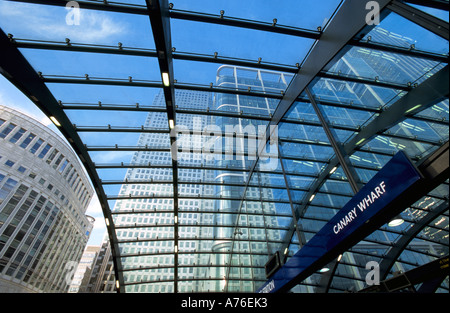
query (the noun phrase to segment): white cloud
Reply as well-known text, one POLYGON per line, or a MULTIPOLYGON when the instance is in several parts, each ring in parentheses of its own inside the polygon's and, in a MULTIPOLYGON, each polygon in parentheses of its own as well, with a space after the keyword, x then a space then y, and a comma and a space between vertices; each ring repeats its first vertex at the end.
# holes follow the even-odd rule
POLYGON ((5 20, 2 24, 6 30, 11 29, 12 31, 27 34, 27 38, 34 38, 54 40, 63 40, 69 37, 71 41, 103 43, 108 40, 127 31, 127 26, 122 22, 115 20, 107 13, 89 10, 80 9, 80 20, 79 25, 69 25, 66 21, 66 17, 71 11, 63 7, 55 7, 43 5, 38 6, 31 4, 7 2, 0 2, 0 17, 5 20))
POLYGON ((95 195, 91 200, 88 206, 86 213, 89 215, 97 215, 102 214, 102 211, 100 203, 97 197, 95 195))

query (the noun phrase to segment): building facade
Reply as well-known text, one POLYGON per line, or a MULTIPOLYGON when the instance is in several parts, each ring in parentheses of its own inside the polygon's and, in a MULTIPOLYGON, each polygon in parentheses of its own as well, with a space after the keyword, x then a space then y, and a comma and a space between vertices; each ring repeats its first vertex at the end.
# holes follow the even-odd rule
POLYGON ((110 243, 107 234, 105 234, 105 237, 93 263, 92 268, 88 275, 83 278, 87 283, 82 290, 81 288, 79 292, 94 293, 117 293, 116 288, 113 262, 112 257, 110 243))
MULTIPOLYGON (((253 126, 252 121, 242 118, 209 117, 195 113, 212 110, 233 113, 250 110, 269 116, 277 104, 269 99, 252 99, 230 95, 193 91, 175 90, 178 108, 186 113, 177 115, 178 175, 178 189, 179 231, 178 246, 174 247, 173 232, 174 225, 172 171, 167 167, 172 161, 170 152, 139 151, 134 153, 131 160, 132 168, 128 169, 125 178, 126 183, 121 186, 112 212, 120 246, 125 283, 140 281, 126 286, 127 292, 174 292, 174 280, 180 292, 198 292, 235 290, 242 291, 252 291, 255 287, 254 277, 265 279, 264 265, 267 260, 266 246, 281 239, 278 231, 270 232, 264 231, 266 222, 276 228, 277 222, 274 196, 269 190, 262 196, 269 202, 264 202, 264 211, 269 216, 262 216, 256 213, 262 204, 258 188, 250 188, 247 192, 250 199, 240 208, 240 200, 247 175, 243 170, 250 162, 246 147, 248 138, 243 137, 248 125, 253 126), (211 125, 218 127, 222 133, 216 140, 207 131, 211 125), (218 149, 204 150, 207 142, 218 149), (174 252, 178 258, 176 266, 174 252), (237 233, 241 238, 234 238, 237 233)), ((237 74, 248 69, 232 67, 218 68, 217 85, 234 88, 261 87, 265 90, 283 90, 287 84, 284 74, 266 71, 256 73, 249 71, 255 78, 238 81, 237 74), (277 81, 265 82, 269 87, 264 87, 264 75, 269 75, 277 81)), ((105 260, 110 260, 110 250, 104 248, 91 280, 93 292, 107 292, 104 286, 114 284, 114 275, 109 275, 109 283, 103 271, 105 260)), ((152 149, 167 146, 170 137, 160 134, 142 133, 137 144, 152 149)), ((167 124, 165 113, 151 112, 147 118, 144 128, 163 129, 167 124)), ((163 96, 161 92, 154 98, 153 107, 163 106, 163 96)), ((258 184, 263 185, 269 180, 268 176, 260 175, 258 184)))
POLYGON ((83 293, 88 291, 89 285, 89 279, 93 270, 95 262, 99 253, 101 246, 87 246, 84 251, 80 261, 77 266, 68 292, 71 293, 83 293))
POLYGON ((93 226, 93 219, 85 214, 88 205, 93 194, 93 190, 76 156, 68 145, 56 134, 32 118, 10 108, 0 106, 0 278, 0 292, 67 292, 71 280, 70 265, 79 262, 93 226))

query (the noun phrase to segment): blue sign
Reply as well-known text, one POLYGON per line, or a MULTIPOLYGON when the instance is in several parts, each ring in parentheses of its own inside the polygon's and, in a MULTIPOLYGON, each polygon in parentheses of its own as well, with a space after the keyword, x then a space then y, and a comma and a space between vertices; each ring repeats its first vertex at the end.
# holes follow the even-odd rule
POLYGON ((264 293, 279 291, 284 286, 294 280, 298 282, 306 278, 324 265, 325 259, 330 259, 330 251, 334 250, 334 258, 344 251, 336 251, 339 246, 354 239, 357 231, 361 229, 375 217, 383 217, 378 227, 387 222, 399 212, 385 209, 393 201, 422 177, 420 173, 403 152, 399 152, 334 216, 331 220, 274 274, 258 291, 264 293))

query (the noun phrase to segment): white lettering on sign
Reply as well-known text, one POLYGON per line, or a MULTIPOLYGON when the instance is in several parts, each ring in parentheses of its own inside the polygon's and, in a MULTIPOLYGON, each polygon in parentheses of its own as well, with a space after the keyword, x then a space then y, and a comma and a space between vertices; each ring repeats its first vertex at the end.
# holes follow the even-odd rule
POLYGON ((354 220, 357 218, 358 214, 357 207, 360 212, 363 212, 387 191, 384 180, 379 185, 374 188, 360 203, 346 214, 340 221, 333 226, 333 233, 337 234, 354 220))
POLYGON ((259 293, 270 293, 274 288, 275 290, 275 285, 273 280, 271 280, 265 287, 261 289, 259 293))

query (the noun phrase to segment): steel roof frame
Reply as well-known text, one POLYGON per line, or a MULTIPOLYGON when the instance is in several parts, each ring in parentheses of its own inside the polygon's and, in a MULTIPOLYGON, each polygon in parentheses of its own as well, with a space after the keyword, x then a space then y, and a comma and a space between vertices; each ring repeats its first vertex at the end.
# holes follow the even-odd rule
MULTIPOLYGON (((166 96, 166 108, 160 110, 168 113, 168 119, 176 120, 176 114, 200 114, 193 111, 176 108, 174 89, 183 89, 230 93, 279 99, 280 103, 272 116, 259 118, 269 121, 269 125, 278 125, 282 122, 294 122, 285 119, 286 114, 296 101, 303 101, 301 95, 316 78, 321 77, 396 89, 409 92, 387 110, 369 109, 380 114, 373 122, 357 132, 351 127, 331 125, 325 119, 309 124, 327 129, 337 128, 355 131, 356 135, 339 150, 335 141, 336 135, 329 135, 331 145, 337 155, 328 161, 325 168, 316 180, 304 199, 308 198, 318 190, 329 176, 328 171, 338 165, 352 165, 348 161, 344 162, 342 158, 361 150, 362 145, 375 135, 381 133, 391 125, 430 106, 441 99, 448 98, 448 65, 416 88, 355 77, 344 77, 322 71, 332 59, 350 45, 420 57, 448 63, 448 57, 424 52, 355 40, 356 35, 365 27, 364 14, 356 19, 354 12, 364 12, 364 3, 357 1, 348 1, 341 6, 326 29, 318 31, 307 30, 280 25, 234 18, 230 17, 183 11, 170 8, 166 0, 146 1, 147 6, 123 5, 85 1, 78 1, 83 8, 149 16, 157 51, 78 45, 63 45, 51 43, 16 41, 0 31, 0 44, 6 56, 0 60, 0 71, 26 95, 48 116, 55 116, 62 125, 61 130, 77 153, 87 170, 102 204, 103 215, 112 224, 112 214, 107 200, 112 199, 105 194, 103 187, 107 182, 101 180, 96 171, 99 167, 91 160, 88 151, 95 151, 84 145, 79 136, 79 131, 102 131, 97 129, 83 129, 72 124, 63 110, 78 109, 115 109, 107 106, 91 107, 64 105, 56 100, 44 83, 60 83, 97 84, 162 88, 166 96), (278 33, 314 39, 316 43, 300 67, 228 58, 173 52, 170 37, 170 18, 218 24, 278 33), (143 82, 128 80, 100 80, 86 77, 82 79, 45 77, 35 72, 17 48, 25 48, 103 53, 157 57, 161 71, 169 74, 170 84, 166 87, 159 82, 143 82), (238 65, 293 73, 297 74, 284 94, 279 95, 246 91, 229 90, 224 88, 179 84, 174 81, 172 64, 174 59, 238 65), (427 105, 411 111, 419 102, 427 105)), ((380 0, 379 4, 423 26, 448 40, 448 23, 443 23, 399 1, 380 0)), ((113 254, 115 274, 119 284, 118 292, 124 292, 123 271, 119 247, 114 225, 108 228, 113 254)), ((309 201, 303 201, 300 207, 295 207, 288 189, 289 201, 295 221, 288 227, 292 231, 298 230, 296 219, 304 214, 309 201)), ((26 1, 12 0, 12 1, 65 6, 66 0, 30 0, 26 1)), ((178 181, 177 169, 182 167, 175 160, 170 168, 174 169, 173 190, 178 190, 178 184, 191 183, 178 181)), ((440 0, 427 1, 406 1, 443 9, 440 0)), ((250 172, 245 189, 256 187, 249 182, 258 162, 256 160, 250 169, 235 169, 250 172)), ((178 292, 177 257, 175 252, 174 273, 174 288, 178 292)), ((136 129, 131 130, 108 128, 103 131, 120 131, 159 132, 155 130, 136 129)), ((319 101, 321 105, 332 105, 355 109, 363 108, 340 104, 327 103, 319 101)), ((429 214, 416 227, 425 227, 433 216, 429 214)), ((346 168, 345 172, 351 181, 357 180, 357 175, 346 168)), ((289 158, 281 155, 282 173, 285 180, 287 175, 296 174, 285 172, 282 158, 289 158)), ((291 232, 281 241, 288 246, 292 236, 291 232)), ((318 108, 313 95, 309 93, 309 102, 318 108)), ((173 241, 178 242, 177 225, 171 225, 175 228, 173 241)), ((224 116, 228 114, 219 112, 211 112, 202 114, 224 116)), ((152 112, 152 108, 147 109, 137 106, 134 110, 152 112)), ((250 201, 244 191, 240 207, 246 201, 250 201)), ((184 212, 175 205, 173 211, 175 215, 184 212)), ((309 121, 296 121, 302 125, 308 125, 309 121)), ((172 197, 177 204, 178 191, 172 197)), ((176 155, 177 150, 163 150, 176 155)), ((236 118, 247 117, 236 114, 236 118)), ((355 183, 351 183, 355 192, 355 183)), ((388 135, 398 138, 403 136, 388 135)), ((138 151, 133 146, 131 151, 138 151)), ((408 240, 415 236, 410 234, 408 240)))

